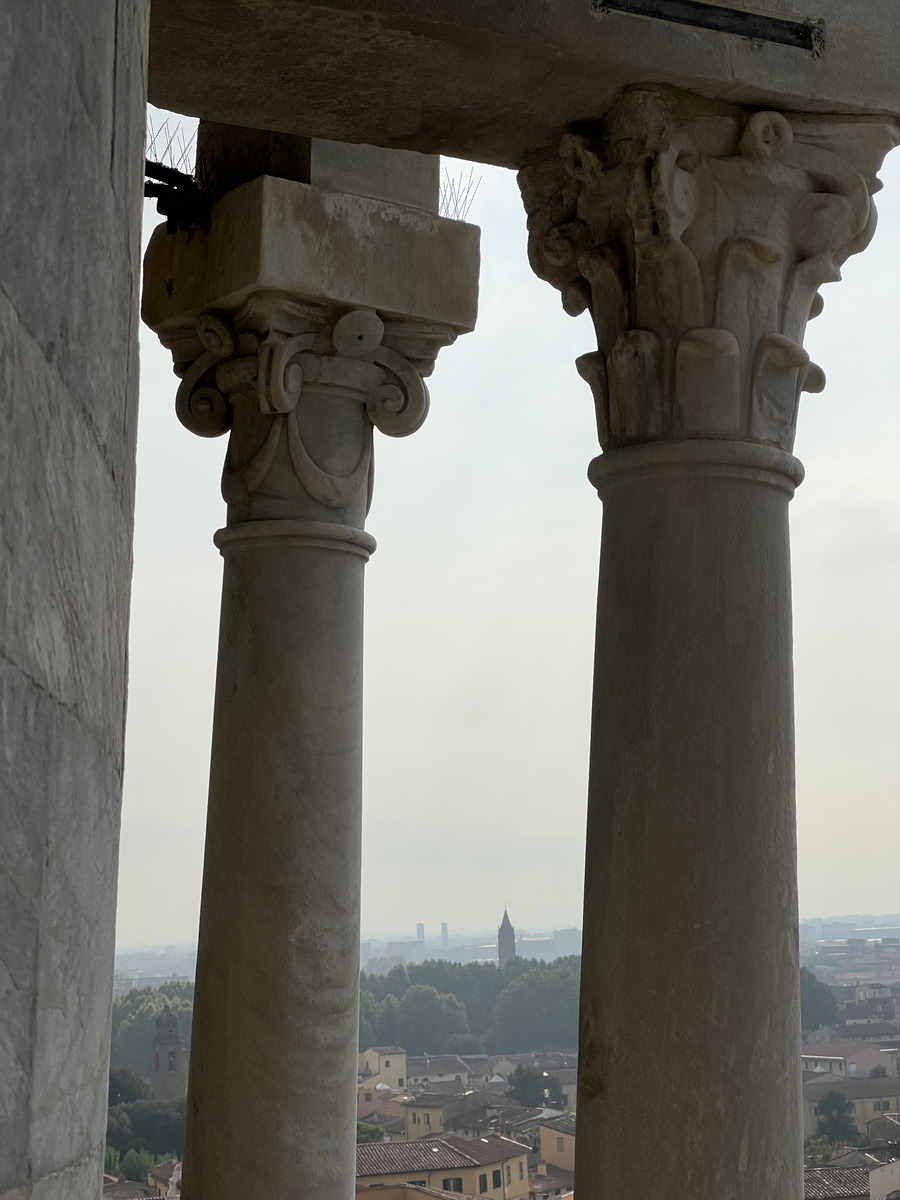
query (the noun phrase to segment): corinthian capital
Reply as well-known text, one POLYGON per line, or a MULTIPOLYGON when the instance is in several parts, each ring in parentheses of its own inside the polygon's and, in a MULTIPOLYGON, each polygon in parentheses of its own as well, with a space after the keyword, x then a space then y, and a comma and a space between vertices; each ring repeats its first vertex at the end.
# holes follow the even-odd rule
POLYGON ((528 216, 530 262, 535 272, 561 290, 564 308, 572 315, 591 311, 599 350, 583 355, 576 365, 594 390, 600 443, 605 448, 638 442, 688 437, 719 437, 792 448, 800 393, 822 391, 825 376, 802 348, 807 320, 821 312, 820 285, 840 278, 840 264, 867 245, 876 226, 872 195, 881 187, 875 176, 886 152, 898 141, 897 127, 889 120, 754 111, 661 88, 627 89, 601 123, 564 136, 558 157, 521 170, 519 182, 528 216))

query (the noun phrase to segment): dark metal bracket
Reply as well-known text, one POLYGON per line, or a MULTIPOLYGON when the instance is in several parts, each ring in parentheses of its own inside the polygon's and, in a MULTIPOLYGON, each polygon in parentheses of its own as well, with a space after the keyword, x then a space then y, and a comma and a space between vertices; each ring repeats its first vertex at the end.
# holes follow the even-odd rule
POLYGON ((145 163, 144 197, 157 199, 157 212, 167 217, 167 232, 190 231, 199 227, 208 229, 210 198, 198 188, 193 176, 148 159, 145 163))
POLYGON ((702 28, 764 42, 789 46, 806 51, 816 58, 823 56, 825 45, 824 23, 820 20, 794 21, 692 0, 590 0, 591 8, 596 14, 619 12, 702 28))

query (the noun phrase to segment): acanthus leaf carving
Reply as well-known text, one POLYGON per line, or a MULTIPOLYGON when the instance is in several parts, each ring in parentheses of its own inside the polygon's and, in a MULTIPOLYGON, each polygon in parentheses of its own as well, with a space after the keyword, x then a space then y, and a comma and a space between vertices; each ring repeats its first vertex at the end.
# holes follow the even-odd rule
POLYGON ((890 120, 757 112, 655 86, 627 88, 601 123, 565 135, 556 158, 522 169, 519 180, 528 219, 530 260, 534 271, 559 289, 566 313, 591 312, 598 349, 579 359, 579 370, 593 388, 602 447, 691 436, 743 439, 792 448, 800 391, 821 391, 825 377, 801 348, 807 321, 821 311, 820 285, 840 278, 840 264, 867 244, 874 229, 875 171, 899 134, 890 120))

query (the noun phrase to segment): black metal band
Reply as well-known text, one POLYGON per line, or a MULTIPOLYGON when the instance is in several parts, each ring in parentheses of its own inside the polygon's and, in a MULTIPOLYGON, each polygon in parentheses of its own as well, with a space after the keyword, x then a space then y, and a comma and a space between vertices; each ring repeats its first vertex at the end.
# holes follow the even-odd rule
POLYGON ((785 45, 805 50, 817 58, 824 53, 824 23, 820 21, 793 21, 701 2, 697 0, 591 0, 591 9, 597 13, 620 12, 703 28, 756 40, 785 45))

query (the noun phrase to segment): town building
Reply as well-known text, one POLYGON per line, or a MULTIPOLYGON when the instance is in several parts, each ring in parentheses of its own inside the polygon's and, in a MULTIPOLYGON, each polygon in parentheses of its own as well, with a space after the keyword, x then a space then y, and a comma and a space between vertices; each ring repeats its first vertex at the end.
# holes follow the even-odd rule
POLYGON ((528 1194, 527 1147, 497 1135, 488 1135, 469 1142, 453 1136, 400 1143, 372 1143, 357 1145, 357 1187, 373 1187, 401 1181, 476 1197, 485 1196, 490 1200, 515 1200, 528 1194))
POLYGON ((358 1055, 358 1083, 365 1086, 366 1091, 380 1086, 395 1090, 410 1086, 407 1076, 408 1062, 406 1052, 398 1046, 381 1046, 369 1048, 358 1055))
POLYGON ((178 1016, 166 1005, 155 1020, 156 1032, 152 1044, 153 1068, 150 1080, 151 1090, 158 1100, 172 1100, 186 1096, 188 1081, 188 1053, 183 1043, 178 1016))
POLYGON ((543 1121, 540 1125, 540 1136, 539 1157, 551 1166, 569 1172, 575 1172, 576 1112, 570 1112, 558 1117, 543 1121))
POLYGON ((470 1072, 466 1061, 460 1056, 454 1054, 430 1055, 407 1055, 407 1086, 414 1091, 431 1090, 437 1085, 454 1084, 467 1088, 470 1083, 470 1072))
POLYGON ((838 1041, 809 1044, 805 1046, 801 1055, 802 1069, 809 1072, 833 1074, 848 1078, 856 1078, 883 1072, 889 1075, 897 1075, 897 1061, 900 1056, 900 1048, 887 1047, 875 1042, 851 1039, 838 1041))
POLYGON ((819 1115, 818 1103, 823 1097, 831 1093, 836 1093, 850 1101, 851 1106, 850 1115, 859 1134, 866 1135, 868 1123, 876 1118, 889 1113, 900 1113, 900 1077, 894 1076, 870 1078, 843 1078, 828 1075, 822 1078, 809 1077, 802 1083, 803 1097, 803 1123, 804 1139, 814 1136, 819 1115))
POLYGON ((470 1141, 492 1131, 508 1134, 524 1120, 537 1111, 513 1105, 499 1092, 467 1090, 451 1096, 426 1092, 406 1100, 404 1106, 406 1113, 406 1135, 408 1140, 443 1136, 446 1132, 470 1141))

